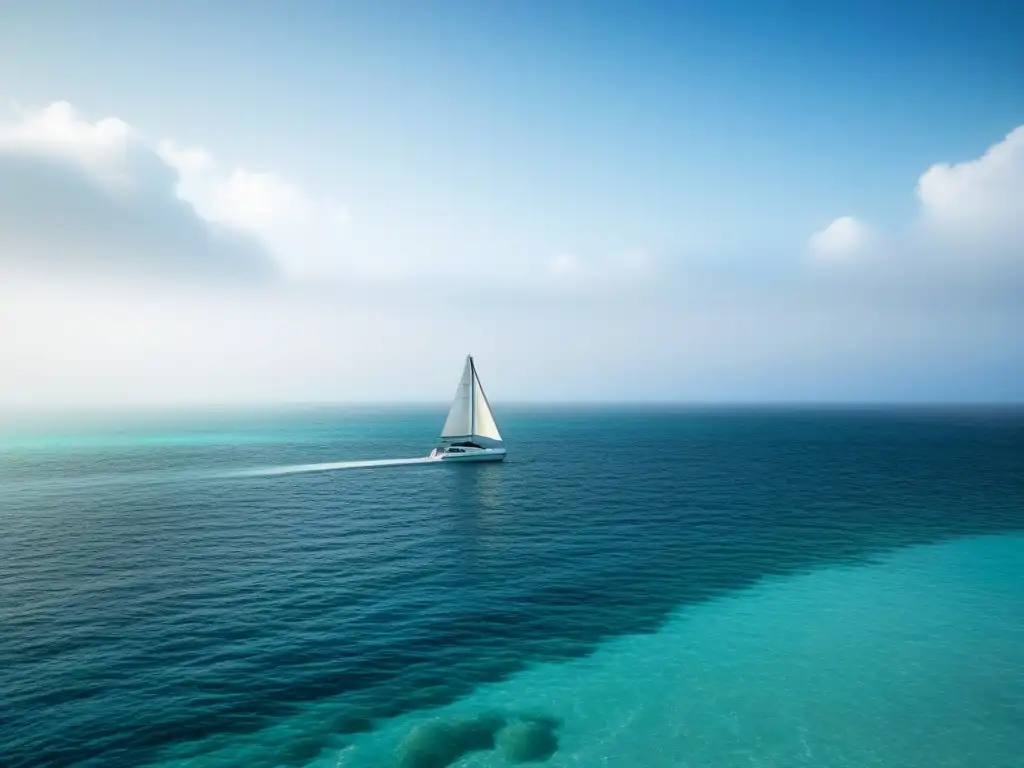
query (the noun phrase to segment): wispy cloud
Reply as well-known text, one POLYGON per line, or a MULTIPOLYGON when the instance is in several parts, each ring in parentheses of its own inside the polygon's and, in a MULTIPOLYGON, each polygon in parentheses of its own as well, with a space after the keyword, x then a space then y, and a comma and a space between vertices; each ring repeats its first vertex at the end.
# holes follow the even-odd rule
POLYGON ((656 257, 644 250, 636 249, 621 252, 589 257, 570 252, 562 252, 552 256, 544 266, 542 274, 544 287, 558 295, 571 294, 577 292, 595 292, 606 298, 610 294, 647 289, 659 266, 656 257))
POLYGON ((808 246, 810 253, 819 260, 832 262, 856 260, 871 252, 876 243, 876 236, 872 229, 854 216, 844 216, 834 220, 822 230, 813 234, 809 239, 808 246))

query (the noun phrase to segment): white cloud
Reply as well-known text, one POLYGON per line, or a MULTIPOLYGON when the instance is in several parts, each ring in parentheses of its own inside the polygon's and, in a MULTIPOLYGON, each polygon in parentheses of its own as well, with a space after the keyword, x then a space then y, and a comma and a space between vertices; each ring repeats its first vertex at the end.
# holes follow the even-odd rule
POLYGON ((1024 126, 1020 126, 975 160, 955 164, 945 163, 933 165, 920 178, 916 189, 921 207, 921 216, 914 233, 922 248, 937 254, 946 262, 968 262, 982 269, 987 261, 1002 264, 1009 262, 1024 263, 1024 126))
POLYGON ((880 234, 860 220, 847 216, 835 220, 825 229, 811 236, 808 244, 810 252, 820 258, 858 261, 882 256, 878 261, 900 259, 903 272, 933 270, 945 273, 954 268, 976 281, 985 277, 1002 278, 1007 264, 1024 265, 1024 126, 1019 126, 978 158, 964 162, 934 164, 920 176, 916 188, 919 205, 918 217, 902 231, 880 234))
POLYGON ((213 158, 203 150, 195 148, 183 148, 168 140, 158 142, 155 150, 166 163, 177 170, 181 175, 200 173, 210 170, 214 165, 213 158))
POLYGON ((92 124, 80 118, 68 102, 55 102, 44 109, 38 110, 14 107, 15 120, 0 124, 0 151, 61 159, 85 170, 98 181, 110 186, 123 187, 133 180, 134 175, 131 163, 133 144, 138 140, 129 125, 116 118, 105 118, 92 124))
POLYGON ((71 258, 134 266, 137 272, 174 264, 196 269, 222 261, 269 262, 279 274, 303 278, 366 271, 373 265, 359 263, 345 249, 346 208, 333 198, 317 198, 275 174, 222 166, 206 150, 182 147, 170 141, 152 141, 117 117, 90 122, 66 102, 55 102, 42 109, 14 108, 12 118, 0 123, 0 163, 6 183, 0 179, 2 240, 5 261, 20 260, 22 268, 64 253, 64 267, 71 258))
POLYGON ((314 277, 318 275, 340 275, 346 272, 371 272, 373 265, 353 257, 346 241, 349 212, 345 206, 333 198, 316 198, 278 175, 241 168, 228 169, 221 167, 204 149, 180 148, 167 141, 159 146, 160 156, 179 173, 178 194, 208 220, 249 232, 259 237, 286 273, 296 277, 314 277))
POLYGON ((812 255, 819 259, 829 261, 843 261, 855 259, 869 251, 874 241, 874 233, 866 224, 851 216, 843 216, 835 220, 824 229, 812 235, 807 244, 812 255))
POLYGON ((249 277, 271 275, 275 269, 265 247, 249 233, 201 217, 189 203, 176 195, 177 173, 156 154, 143 136, 122 121, 110 117, 93 123, 79 116, 66 102, 57 102, 41 110, 15 109, 13 119, 0 123, 0 264, 17 271, 46 271, 74 278, 97 274, 122 277, 249 277))
POLYGON ((928 224, 942 230, 954 230, 979 235, 991 233, 1020 237, 1024 232, 1024 126, 1020 126, 987 150, 983 156, 974 160, 955 164, 941 163, 933 165, 919 179, 917 193, 922 209, 922 215, 928 224))

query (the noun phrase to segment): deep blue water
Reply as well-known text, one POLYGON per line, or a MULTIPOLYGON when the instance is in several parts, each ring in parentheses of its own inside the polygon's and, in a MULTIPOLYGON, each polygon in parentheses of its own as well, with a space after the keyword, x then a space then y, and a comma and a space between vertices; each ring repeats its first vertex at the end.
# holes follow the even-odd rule
POLYGON ((402 466, 260 476, 236 470, 346 460, 423 456, 437 434, 445 407, 188 413, 7 424, 0 440, 0 760, 2 766, 184 766, 501 765, 530 751, 544 765, 780 765, 1019 766, 1024 728, 1024 411, 1004 409, 807 409, 503 408, 495 406, 510 455, 503 464, 402 466))

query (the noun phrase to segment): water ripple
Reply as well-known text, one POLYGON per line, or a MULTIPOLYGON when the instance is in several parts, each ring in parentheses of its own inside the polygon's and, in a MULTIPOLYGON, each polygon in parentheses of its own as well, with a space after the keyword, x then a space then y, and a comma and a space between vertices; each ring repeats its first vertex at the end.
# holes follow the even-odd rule
POLYGON ((539 662, 584 657, 610 637, 658 630, 680 605, 693 604, 826 564, 862 562, 908 544, 1024 528, 1024 419, 1017 413, 966 418, 960 414, 606 412, 597 417, 522 411, 503 425, 513 450, 504 464, 225 477, 210 469, 317 463, 423 452, 418 436, 437 429, 427 417, 389 414, 354 431, 341 415, 336 433, 320 422, 305 435, 292 423, 285 439, 172 441, 13 451, 5 453, 0 548, 0 751, 8 765, 138 765, 170 755, 209 753, 233 734, 262 731, 319 705, 316 744, 355 734, 407 712, 440 705, 539 662))

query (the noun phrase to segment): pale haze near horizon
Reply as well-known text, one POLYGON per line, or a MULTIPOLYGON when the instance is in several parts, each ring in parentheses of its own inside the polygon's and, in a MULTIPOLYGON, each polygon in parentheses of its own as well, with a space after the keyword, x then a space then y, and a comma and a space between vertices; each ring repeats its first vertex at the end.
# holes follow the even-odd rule
POLYGON ((0 408, 227 403, 444 401, 453 394, 465 354, 474 353, 491 401, 729 401, 1021 402, 1024 389, 1024 88, 1014 92, 1011 65, 1023 63, 1002 29, 1020 18, 979 20, 977 50, 943 48, 953 31, 928 18, 923 27, 901 27, 881 5, 866 4, 857 21, 886 26, 905 49, 886 54, 850 18, 838 25, 824 8, 788 28, 799 55, 781 41, 752 44, 759 19, 726 24, 711 10, 668 10, 661 20, 621 6, 621 25, 599 6, 483 5, 382 3, 375 9, 343 3, 289 11, 227 4, 144 10, 117 3, 17 3, 0 41, 9 52, 0 100, 0 408))

